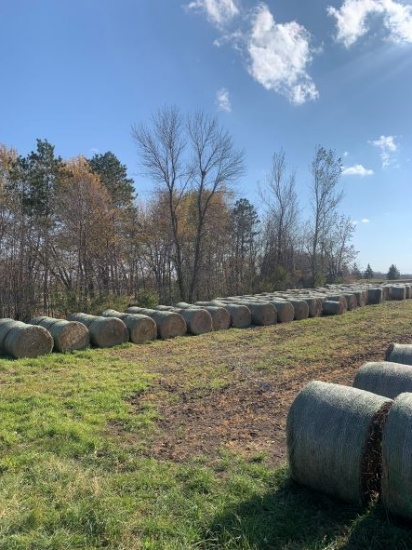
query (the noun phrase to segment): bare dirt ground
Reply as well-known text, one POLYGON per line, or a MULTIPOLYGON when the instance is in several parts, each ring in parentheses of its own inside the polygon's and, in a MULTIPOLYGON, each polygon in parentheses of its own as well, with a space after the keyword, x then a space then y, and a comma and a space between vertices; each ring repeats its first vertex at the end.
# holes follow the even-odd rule
MULTIPOLYGON (((351 351, 346 344, 334 347, 333 360, 328 363, 300 359, 299 363, 283 375, 275 374, 269 369, 256 370, 248 367, 252 357, 259 356, 260 350, 256 345, 243 354, 244 362, 233 361, 234 356, 238 357, 240 344, 228 343, 225 361, 227 372, 224 382, 215 387, 199 382, 186 387, 184 367, 179 373, 178 349, 167 362, 175 367, 154 365, 149 361, 148 370, 156 373, 149 395, 137 396, 131 401, 137 409, 148 402, 155 404, 159 417, 157 421, 157 435, 148 444, 145 455, 180 462, 201 455, 213 461, 221 455, 222 448, 251 459, 262 457, 268 466, 278 466, 286 462, 286 420, 289 407, 299 390, 312 379, 351 385, 356 371, 366 361, 383 361, 388 344, 393 341, 412 343, 411 331, 406 335, 402 326, 394 338, 393 334, 382 335, 381 327, 375 327, 382 337, 378 340, 373 330, 366 336, 367 344, 360 338, 358 348, 351 351)), ((209 361, 213 361, 215 351, 211 345, 209 361)), ((202 366, 202 347, 196 364, 202 366)), ((279 326, 274 330, 283 330, 279 326)), ((183 366, 187 359, 182 359, 183 366)))

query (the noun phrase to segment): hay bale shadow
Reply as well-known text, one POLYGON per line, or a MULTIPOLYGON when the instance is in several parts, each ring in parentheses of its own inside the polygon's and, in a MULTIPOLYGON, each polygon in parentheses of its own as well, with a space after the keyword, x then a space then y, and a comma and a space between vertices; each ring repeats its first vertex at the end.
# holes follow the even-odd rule
POLYGON ((261 496, 257 496, 234 507, 229 507, 221 514, 215 517, 202 537, 204 550, 220 549, 275 550, 318 550, 324 548, 338 548, 342 550, 391 550, 412 548, 412 530, 404 525, 390 524, 381 505, 376 502, 367 508, 340 502, 324 494, 303 487, 287 477, 279 482, 274 475, 274 491, 261 496))

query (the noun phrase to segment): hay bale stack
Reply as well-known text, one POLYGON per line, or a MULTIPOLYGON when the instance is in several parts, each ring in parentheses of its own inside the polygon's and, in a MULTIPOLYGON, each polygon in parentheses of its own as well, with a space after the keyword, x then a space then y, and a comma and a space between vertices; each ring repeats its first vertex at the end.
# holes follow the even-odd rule
POLYGON ((53 338, 54 344, 54 350, 60 352, 64 352, 87 348, 90 343, 89 331, 85 325, 77 321, 70 321, 45 316, 43 317, 37 317, 31 320, 29 324, 41 326, 49 331, 53 338))
POLYGON ((322 309, 322 314, 326 316, 331 315, 340 315, 344 313, 345 313, 346 309, 341 301, 337 301, 327 300, 323 302, 322 309))
POLYGON ((292 478, 300 483, 348 502, 361 503, 369 498, 372 492, 378 490, 381 461, 381 434, 383 425, 392 402, 390 399, 354 388, 321 382, 312 381, 296 397, 290 408, 287 419, 287 439, 289 463, 292 478))
POLYGON ((125 324, 121 319, 90 315, 82 313, 71 314, 67 319, 69 321, 77 321, 84 324, 89 329, 90 341, 94 346, 102 348, 112 347, 127 342, 129 339, 129 335, 128 330, 125 324))
POLYGON ((383 432, 382 451, 382 501, 387 511, 392 515, 400 516, 412 521, 412 470, 411 466, 412 446, 412 393, 405 393, 398 396, 393 405, 388 416, 383 432))
POLYGON ((376 304, 381 304, 384 299, 384 292, 382 287, 379 287, 375 288, 368 288, 367 290, 368 300, 367 298, 367 303, 371 305, 376 304))
POLYGON ((199 306, 194 304, 189 304, 185 302, 180 302, 175 306, 184 309, 205 309, 210 314, 212 321, 212 331, 227 330, 230 326, 230 315, 228 311, 223 307, 207 305, 203 306, 199 306))
POLYGON ((111 309, 103 311, 102 316, 107 317, 112 317, 121 319, 125 324, 128 330, 129 336, 129 340, 133 343, 138 344, 142 344, 157 338, 157 329, 155 321, 150 316, 139 314, 132 314, 122 313, 111 309))
POLYGON ((126 313, 147 315, 156 323, 158 337, 162 339, 167 339, 174 338, 178 336, 182 336, 187 333, 187 326, 185 321, 181 315, 173 311, 163 311, 145 308, 133 307, 126 308, 126 313))
POLYGON ((353 385, 354 387, 393 399, 402 393, 408 392, 412 392, 412 366, 391 362, 385 361, 383 362, 369 362, 364 364, 358 371, 355 377, 353 385))
POLYGON ((392 343, 387 348, 385 356, 385 360, 387 361, 409 365, 412 365, 412 344, 404 344, 392 343))
POLYGON ((48 330, 40 326, 36 326, 9 319, 2 319, 0 323, 0 351, 15 358, 34 358, 51 353, 53 346, 53 339, 48 330))

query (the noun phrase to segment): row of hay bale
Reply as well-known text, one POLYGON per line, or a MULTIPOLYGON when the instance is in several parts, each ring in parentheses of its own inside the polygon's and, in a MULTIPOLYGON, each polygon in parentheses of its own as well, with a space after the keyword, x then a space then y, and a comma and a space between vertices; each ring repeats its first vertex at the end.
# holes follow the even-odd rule
POLYGON ((140 345, 156 338, 166 339, 187 334, 199 335, 212 331, 229 329, 229 327, 246 328, 252 325, 263 326, 320 316, 342 314, 346 311, 369 304, 377 304, 385 300, 400 300, 412 298, 412 284, 407 283, 376 286, 366 285, 335 285, 314 289, 290 289, 286 291, 220 298, 209 301, 203 301, 192 304, 180 302, 174 306, 159 305, 154 309, 150 309, 131 306, 123 313, 112 310, 105 310, 100 317, 77 312, 66 319, 60 319, 48 317, 36 317, 27 324, 9 319, 0 320, 4 328, 0 331, 0 352, 15 357, 34 357, 50 352, 49 347, 60 352, 82 349, 91 345, 98 347, 110 347, 129 341, 140 345), (29 327, 33 325, 40 328, 36 330, 29 327), (8 337, 8 327, 13 328, 8 337), (49 334, 45 333, 41 328, 45 329, 49 334))
POLYGON ((317 381, 312 381, 301 390, 290 407, 287 419, 287 437, 288 457, 291 476, 295 481, 348 502, 362 504, 368 501, 373 495, 380 494, 387 513, 412 520, 412 344, 392 344, 386 351, 386 361, 365 363, 358 371, 352 387, 317 381))

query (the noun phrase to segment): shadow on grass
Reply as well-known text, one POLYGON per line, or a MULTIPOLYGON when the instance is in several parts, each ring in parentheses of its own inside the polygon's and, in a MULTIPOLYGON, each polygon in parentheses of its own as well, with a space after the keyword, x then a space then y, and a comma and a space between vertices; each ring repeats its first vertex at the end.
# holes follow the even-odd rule
POLYGON ((232 508, 228 507, 222 515, 216 516, 204 535, 204 548, 227 550, 233 548, 249 550, 412 550, 412 525, 390 522, 379 502, 364 508, 341 503, 327 496, 297 485, 285 478, 280 480, 274 479, 274 491, 252 499, 232 508))

